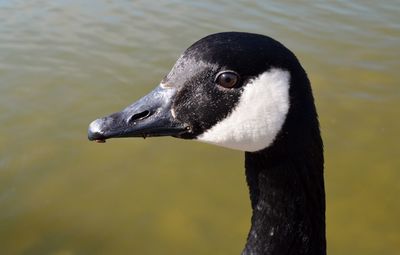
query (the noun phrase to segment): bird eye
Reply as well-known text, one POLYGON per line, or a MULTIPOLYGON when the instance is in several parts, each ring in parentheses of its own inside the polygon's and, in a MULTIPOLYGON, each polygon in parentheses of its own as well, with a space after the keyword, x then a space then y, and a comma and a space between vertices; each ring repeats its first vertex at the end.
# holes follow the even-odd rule
POLYGON ((215 82, 219 85, 225 88, 231 88, 235 86, 239 79, 238 75, 235 72, 231 71, 225 71, 223 72, 219 72, 221 73, 217 74, 215 82))

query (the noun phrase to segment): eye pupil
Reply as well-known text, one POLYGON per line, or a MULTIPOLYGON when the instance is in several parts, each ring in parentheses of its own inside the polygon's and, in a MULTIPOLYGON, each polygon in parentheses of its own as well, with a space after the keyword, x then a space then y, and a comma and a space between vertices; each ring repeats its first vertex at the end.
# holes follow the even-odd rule
POLYGON ((217 75, 216 83, 221 86, 227 88, 231 88, 235 86, 238 80, 238 75, 232 71, 227 71, 217 75))

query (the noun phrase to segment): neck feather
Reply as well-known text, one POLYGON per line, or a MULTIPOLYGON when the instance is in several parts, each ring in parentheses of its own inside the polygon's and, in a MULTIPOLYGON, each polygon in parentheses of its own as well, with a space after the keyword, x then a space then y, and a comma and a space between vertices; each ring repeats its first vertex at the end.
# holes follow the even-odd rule
POLYGON ((323 166, 322 143, 317 139, 317 148, 309 148, 299 153, 289 155, 278 148, 267 149, 254 153, 246 152, 245 156, 246 176, 249 187, 253 213, 251 221, 251 227, 243 255, 276 254, 282 255, 287 254, 306 254, 319 255, 326 254, 325 227, 325 199, 323 173, 323 166))

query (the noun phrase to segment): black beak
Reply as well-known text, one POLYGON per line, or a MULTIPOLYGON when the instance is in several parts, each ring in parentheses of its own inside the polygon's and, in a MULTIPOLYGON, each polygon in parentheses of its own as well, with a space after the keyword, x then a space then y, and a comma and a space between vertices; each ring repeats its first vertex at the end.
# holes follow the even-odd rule
POLYGON ((176 120, 172 112, 172 101, 176 93, 175 88, 163 88, 159 86, 157 88, 133 104, 124 109, 123 111, 112 114, 106 117, 95 120, 89 125, 88 132, 88 139, 90 140, 105 141, 106 139, 120 137, 136 137, 159 136, 178 136, 188 131, 189 126, 176 120))

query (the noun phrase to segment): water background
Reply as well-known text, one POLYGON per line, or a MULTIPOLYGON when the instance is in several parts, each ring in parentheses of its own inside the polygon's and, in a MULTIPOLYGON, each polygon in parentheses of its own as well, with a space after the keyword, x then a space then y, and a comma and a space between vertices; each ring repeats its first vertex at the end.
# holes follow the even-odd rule
POLYGON ((0 0, 0 255, 25 254, 239 254, 244 245, 250 222, 250 205, 243 167, 243 153, 199 143, 170 138, 113 140, 101 145, 86 141, 87 124, 96 118, 123 108, 155 87, 185 48, 203 36, 220 31, 247 31, 269 35, 281 41, 297 55, 310 76, 319 112, 326 153, 327 231, 328 254, 400 254, 400 137, 400 1, 253 1, 172 1, 50 0, 12 1, 0 0))

